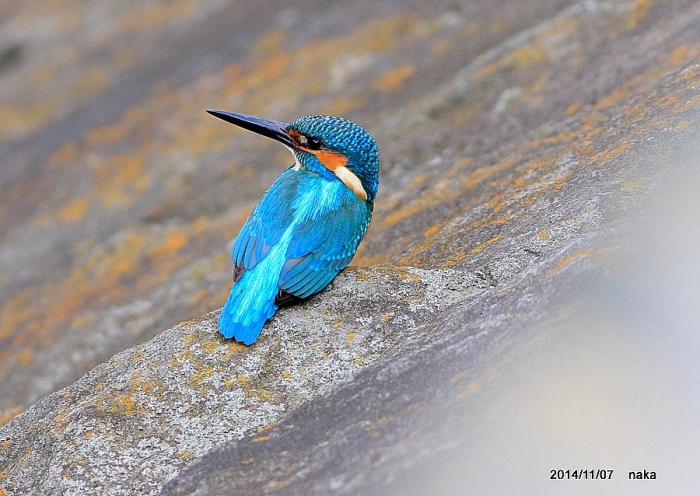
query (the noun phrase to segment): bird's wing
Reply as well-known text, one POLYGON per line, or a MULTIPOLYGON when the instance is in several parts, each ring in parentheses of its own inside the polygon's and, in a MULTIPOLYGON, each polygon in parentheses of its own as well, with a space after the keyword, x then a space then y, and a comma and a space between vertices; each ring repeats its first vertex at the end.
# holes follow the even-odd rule
POLYGON ((279 240, 287 228, 293 221, 293 213, 289 206, 289 199, 295 197, 297 186, 296 174, 288 169, 277 180, 254 209, 239 233, 233 245, 232 254, 234 265, 234 282, 238 281, 246 270, 251 270, 268 254, 270 250, 279 240))
POLYGON ((341 203, 338 209, 329 211, 311 220, 298 223, 295 227, 294 234, 286 253, 287 260, 281 271, 279 282, 280 292, 275 300, 281 304, 295 299, 308 297, 323 289, 338 273, 350 263, 365 232, 369 223, 372 206, 364 201, 350 201, 341 203))

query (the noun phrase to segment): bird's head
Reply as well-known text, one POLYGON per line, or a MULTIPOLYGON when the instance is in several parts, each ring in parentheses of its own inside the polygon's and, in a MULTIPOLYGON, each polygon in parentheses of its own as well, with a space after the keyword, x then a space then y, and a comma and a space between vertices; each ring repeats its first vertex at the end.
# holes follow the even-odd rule
POLYGON ((249 130, 281 142, 291 150, 295 158, 296 166, 331 180, 340 180, 360 198, 373 203, 378 187, 378 176, 379 156, 375 141, 363 128, 348 120, 337 117, 318 115, 301 117, 290 124, 247 115, 213 110, 207 110, 210 114, 249 130))

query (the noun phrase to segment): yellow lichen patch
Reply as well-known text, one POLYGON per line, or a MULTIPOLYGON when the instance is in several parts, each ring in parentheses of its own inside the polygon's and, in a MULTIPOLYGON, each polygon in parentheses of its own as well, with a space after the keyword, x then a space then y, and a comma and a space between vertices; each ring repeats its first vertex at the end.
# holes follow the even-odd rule
POLYGON ((645 183, 646 179, 645 177, 641 177, 635 180, 623 183, 620 187, 620 191, 625 192, 632 191, 639 188, 645 183))
POLYGON ((213 372, 211 368, 199 370, 191 375, 189 380, 189 384, 194 385, 199 385, 212 376, 213 372))
POLYGON ((383 323, 387 323, 390 319, 391 318, 389 314, 385 313, 386 314, 382 314, 381 318, 380 316, 380 321, 383 323))
POLYGON ((683 131, 689 127, 692 123, 688 121, 681 121, 677 124, 676 129, 678 131, 683 131))
POLYGON ((620 87, 612 91, 607 95, 599 100, 595 105, 596 109, 605 109, 622 102, 626 101, 632 94, 639 93, 652 81, 659 80, 663 75, 666 69, 661 66, 655 66, 643 73, 637 74, 628 80, 620 87))
POLYGON ((350 332, 346 333, 346 339, 349 341, 353 341, 355 338, 357 334, 356 332, 350 332))
POLYGON ((427 229, 424 233, 424 237, 426 238, 430 238, 436 235, 444 227, 447 222, 447 220, 443 220, 443 221, 436 224, 427 229))
POLYGON ((36 355, 36 351, 32 348, 28 347, 22 347, 19 351, 15 351, 15 360, 20 366, 27 367, 33 362, 36 355))
POLYGON ((186 449, 182 451, 177 453, 177 455, 178 459, 182 460, 186 460, 192 458, 194 458, 194 456, 190 450, 186 449))
POLYGON ((323 113, 330 115, 346 115, 359 108, 361 108, 366 104, 369 97, 368 93, 349 95, 345 93, 339 95, 328 104, 323 107, 323 113))
POLYGON ((89 198, 86 196, 82 196, 74 199, 58 210, 58 218, 61 222, 72 223, 82 219, 87 213, 89 206, 89 198))
POLYGON ((410 181, 411 185, 416 186, 420 185, 426 182, 430 177, 430 175, 426 173, 424 173, 416 176, 410 179, 410 181))
POLYGON ((162 264, 168 262, 189 240, 187 233, 175 232, 167 237, 162 244, 149 248, 146 253, 154 264, 162 264))
POLYGON ((555 275, 572 264, 580 260, 587 258, 591 255, 591 250, 587 249, 581 249, 571 253, 558 262, 555 266, 548 271, 548 275, 551 276, 555 275))
POLYGON ((482 182, 500 171, 510 168, 513 164, 514 160, 511 158, 486 167, 480 167, 467 176, 460 179, 461 184, 468 189, 473 189, 482 182))
POLYGON ((431 48, 431 52, 433 56, 438 57, 442 55, 453 47, 453 42, 447 38, 443 38, 434 43, 431 48))
POLYGON ((670 64, 674 66, 679 65, 687 60, 690 50, 688 45, 683 44, 675 48, 670 54, 669 59, 670 64))
POLYGON ((663 97, 659 98, 655 101, 657 107, 662 109, 666 109, 670 107, 675 106, 678 102, 678 95, 664 95, 663 97))
POLYGON ((387 50, 396 46, 401 37, 414 30, 417 20, 398 17, 386 17, 372 20, 353 33, 353 40, 364 40, 367 49, 376 52, 387 50))
POLYGON ((551 243, 553 239, 551 235, 546 229, 542 229, 537 233, 537 237, 543 242, 547 244, 551 243))
POLYGON ((573 102, 566 108, 564 112, 565 116, 569 117, 575 114, 582 106, 580 102, 573 102))
POLYGON ((238 375, 237 373, 237 381, 241 383, 249 383, 252 379, 243 375, 239 373, 238 375))
POLYGON ((463 389, 457 393, 456 398, 457 400, 461 401, 465 399, 474 392, 479 389, 480 385, 477 381, 472 381, 463 389))
POLYGON ((207 340, 200 343, 203 349, 209 353, 212 354, 220 347, 220 342, 215 340, 207 340))
POLYGON ((292 377, 292 375, 288 372, 283 372, 282 374, 282 378, 285 379, 291 379, 292 377))
POLYGON ((473 255, 477 254, 490 245, 494 243, 500 239, 502 234, 498 234, 498 235, 482 243, 475 247, 471 250, 471 255, 473 255))
POLYGON ((366 270, 362 270, 358 268, 358 269, 355 270, 355 276, 357 280, 367 280, 371 277, 372 273, 370 271, 366 270))
POLYGON ((271 30, 262 34, 253 44, 253 50, 259 53, 259 55, 263 55, 278 51, 285 46, 286 34, 283 30, 271 30))
POLYGON ((372 424, 366 427, 367 430, 371 430, 379 428, 383 428, 390 424, 390 420, 391 422, 391 417, 387 416, 383 416, 378 418, 377 418, 372 424))
POLYGON ((403 208, 395 210, 382 218, 380 222, 382 225, 389 226, 411 217, 422 210, 425 204, 432 204, 432 200, 417 200, 403 208))
POLYGON ((630 30, 634 29, 639 21, 645 16, 647 11, 650 4, 650 0, 636 0, 633 5, 631 11, 631 15, 628 19, 626 26, 627 29, 630 30))
MULTIPOLYGON (((558 192, 566 185, 566 181, 563 181, 556 184, 555 184, 554 188, 556 192, 558 192)), ((572 175, 570 174, 566 175, 568 176, 572 175)))
POLYGON ((256 391, 256 396, 260 399, 264 401, 268 401, 269 402, 274 400, 274 396, 272 395, 267 391, 263 389, 256 391))
POLYGON ((136 401, 132 394, 123 394, 110 399, 107 409, 110 413, 121 414, 131 416, 135 415, 139 409, 136 401))
POLYGON ((256 442, 263 442, 268 440, 269 438, 269 436, 260 436, 258 437, 254 438, 253 437, 252 442, 258 443, 256 442))
POLYGON ((543 63, 547 58, 547 52, 541 44, 537 43, 531 43, 517 47, 509 56, 510 59, 507 63, 508 66, 515 67, 521 69, 537 63, 543 63))
POLYGON ((137 195, 133 194, 146 190, 150 185, 150 180, 144 167, 145 159, 143 150, 130 154, 119 154, 111 156, 104 160, 94 169, 95 181, 94 189, 96 196, 100 197, 104 206, 109 209, 119 207, 123 208, 132 205, 137 195))
POLYGON ((227 358, 233 355, 233 354, 242 352, 248 349, 247 346, 234 340, 230 339, 225 342, 227 347, 227 351, 226 356, 227 358))
MULTIPOLYGON (((5 300, 0 311, 0 339, 10 339, 17 328, 24 325, 29 321, 38 318, 40 313, 34 303, 37 297, 37 291, 32 287, 27 287, 15 295, 5 300)), ((0 370, 2 369, 2 365, 0 365, 0 370)))
POLYGON ((149 380, 143 381, 135 381, 131 389, 136 392, 142 392, 156 397, 162 400, 164 392, 164 388, 163 384, 157 381, 149 380))
POLYGON ((403 280, 409 279, 415 282, 420 282, 421 280, 420 275, 410 272, 407 268, 401 267, 391 267, 384 269, 392 272, 397 273, 401 278, 403 280))
POLYGON ((387 92, 392 92, 397 90, 409 79, 415 76, 415 68, 409 64, 390 70, 380 77, 372 81, 371 86, 378 91, 387 92))
POLYGON ((630 141, 622 143, 614 148, 593 156, 592 159, 600 162, 599 165, 604 166, 611 162, 613 160, 621 155, 626 151, 634 146, 634 142, 630 141))
POLYGON ((466 252, 463 250, 458 250, 445 261, 441 266, 441 268, 448 268, 452 267, 460 262, 466 258, 466 252))
POLYGON ((79 154, 79 150, 77 145, 74 141, 66 144, 61 147, 50 156, 48 162, 51 165, 61 164, 64 165, 75 165, 75 163, 78 159, 79 154))
POLYGON ((266 425, 261 427, 257 430, 258 433, 263 432, 272 428, 276 426, 277 424, 277 422, 276 421, 272 421, 266 425))
POLYGON ((478 69, 475 73, 475 78, 484 78, 504 68, 519 69, 523 69, 533 64, 544 62, 547 58, 547 50, 538 42, 534 42, 527 44, 518 46, 513 50, 504 54, 502 57, 478 69))

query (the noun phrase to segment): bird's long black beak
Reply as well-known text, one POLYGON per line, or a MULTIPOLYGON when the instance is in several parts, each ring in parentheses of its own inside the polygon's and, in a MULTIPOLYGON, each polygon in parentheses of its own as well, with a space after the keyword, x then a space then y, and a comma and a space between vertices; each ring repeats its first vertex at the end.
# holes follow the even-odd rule
POLYGON ((272 120, 243 114, 207 109, 208 113, 223 120, 248 130, 276 140, 293 149, 298 146, 288 132, 289 124, 282 122, 272 120))

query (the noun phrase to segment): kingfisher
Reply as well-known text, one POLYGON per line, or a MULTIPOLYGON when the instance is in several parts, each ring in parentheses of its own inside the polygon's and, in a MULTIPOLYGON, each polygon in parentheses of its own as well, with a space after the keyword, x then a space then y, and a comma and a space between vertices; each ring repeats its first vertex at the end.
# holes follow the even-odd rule
POLYGON ((273 139, 285 145, 292 153, 294 161, 273 184, 251 213, 235 240, 232 249, 233 267, 233 287, 219 317, 219 330, 224 337, 249 345, 255 342, 267 320, 271 318, 280 306, 305 299, 322 290, 350 263, 370 223, 379 181, 379 153, 374 139, 360 126, 344 118, 322 115, 305 116, 288 123, 237 113, 215 110, 206 110, 212 115, 245 129, 273 139))

